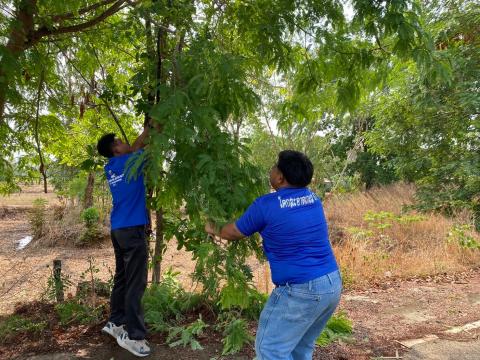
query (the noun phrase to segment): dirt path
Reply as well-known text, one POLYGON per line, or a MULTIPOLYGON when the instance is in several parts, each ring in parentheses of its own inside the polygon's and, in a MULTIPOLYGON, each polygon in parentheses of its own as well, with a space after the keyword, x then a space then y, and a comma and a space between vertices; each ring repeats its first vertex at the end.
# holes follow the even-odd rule
MULTIPOLYGON (((397 350, 401 354, 418 347, 412 340, 426 338, 430 340, 418 345, 422 347, 429 342, 442 342, 442 340, 471 341, 478 339, 480 332, 480 277, 480 270, 472 271, 454 276, 447 275, 424 279, 416 279, 408 281, 386 283, 381 287, 359 291, 346 291, 342 299, 341 307, 353 321, 355 342, 359 349, 365 351, 365 355, 358 354, 359 358, 367 355, 374 356, 395 356, 397 350), (451 331, 452 328, 471 323, 475 323, 468 329, 455 331, 451 331), (400 344, 404 342, 407 346, 400 344)), ((479 347, 472 346, 470 353, 480 359, 479 347)))

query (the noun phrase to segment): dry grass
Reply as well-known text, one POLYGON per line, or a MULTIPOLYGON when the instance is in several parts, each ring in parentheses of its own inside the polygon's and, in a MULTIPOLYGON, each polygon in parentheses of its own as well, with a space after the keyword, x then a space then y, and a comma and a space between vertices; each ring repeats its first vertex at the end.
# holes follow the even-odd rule
MULTIPOLYGON (((81 219, 81 215, 82 209, 77 206, 66 206, 62 204, 58 204, 48 208, 44 220, 42 235, 38 238, 34 238, 32 245, 36 247, 51 247, 56 246, 71 247, 80 245, 79 241, 86 229, 81 219)), ((107 240, 110 236, 109 228, 101 221, 99 225, 100 236, 98 240, 94 245, 107 240)))
POLYGON ((450 234, 454 226, 470 223, 469 213, 460 214, 454 218, 447 218, 438 214, 420 214, 404 210, 405 206, 412 204, 415 191, 414 186, 403 184, 396 184, 361 193, 334 196, 325 201, 325 210, 330 228, 331 240, 347 286, 358 286, 392 277, 404 278, 462 271, 477 265, 480 259, 480 250, 461 246, 459 240, 469 238, 480 243, 480 236, 473 231, 465 230, 463 235, 452 238, 450 234))
POLYGON ((35 199, 40 198, 47 200, 47 205, 54 205, 59 203, 59 198, 53 191, 50 187, 46 190, 49 192, 45 194, 43 191, 43 186, 39 185, 22 185, 22 191, 6 196, 0 196, 0 206, 31 207, 35 199))

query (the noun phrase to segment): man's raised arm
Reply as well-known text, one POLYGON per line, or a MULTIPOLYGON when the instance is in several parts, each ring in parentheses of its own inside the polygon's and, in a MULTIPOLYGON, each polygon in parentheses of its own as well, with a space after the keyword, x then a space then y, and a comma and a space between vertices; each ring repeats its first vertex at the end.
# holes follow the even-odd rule
POLYGON ((144 124, 144 129, 142 133, 140 134, 131 147, 132 152, 135 152, 145 147, 145 142, 148 137, 150 129, 154 128, 156 131, 160 133, 162 131, 162 127, 159 123, 155 124, 151 117, 147 119, 144 124))

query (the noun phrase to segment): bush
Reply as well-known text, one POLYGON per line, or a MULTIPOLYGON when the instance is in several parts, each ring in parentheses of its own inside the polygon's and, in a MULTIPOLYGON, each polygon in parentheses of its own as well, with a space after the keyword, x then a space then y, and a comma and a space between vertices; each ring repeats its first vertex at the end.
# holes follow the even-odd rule
POLYGON ((103 237, 99 228, 99 222, 100 216, 98 211, 95 207, 91 207, 86 209, 81 213, 81 217, 83 221, 86 228, 85 232, 83 234, 77 243, 79 245, 88 245, 97 242, 103 237))
POLYGON ((87 227, 93 227, 97 225, 100 217, 97 209, 93 207, 91 207, 84 210, 81 215, 82 219, 87 227))

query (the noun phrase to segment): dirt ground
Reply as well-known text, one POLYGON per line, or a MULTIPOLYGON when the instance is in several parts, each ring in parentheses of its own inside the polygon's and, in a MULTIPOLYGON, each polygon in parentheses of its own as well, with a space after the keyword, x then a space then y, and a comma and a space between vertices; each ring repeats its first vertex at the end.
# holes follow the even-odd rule
MULTIPOLYGON (((326 348, 316 350, 314 359, 368 359, 379 357, 418 359, 457 359, 456 355, 444 357, 435 354, 447 354, 440 348, 455 349, 444 344, 461 344, 456 347, 465 354, 465 358, 480 358, 480 347, 478 343, 480 332, 480 324, 464 331, 448 332, 453 327, 480 321, 480 269, 473 269, 463 273, 402 281, 390 279, 361 290, 345 290, 340 307, 354 323, 354 337, 348 342, 332 344, 326 348), (422 345, 408 347, 400 343, 405 340, 418 339, 426 336, 435 336, 435 341, 422 345), (425 349, 428 355, 421 355, 425 349), (462 347, 462 343, 472 345, 462 347), (440 342, 439 348, 434 346, 440 342)), ((43 248, 30 245, 23 250, 15 251, 15 242, 29 234, 26 206, 20 205, 14 206, 4 204, 0 209, 0 314, 12 313, 16 303, 39 299, 44 291, 53 260, 59 258, 63 263, 63 272, 69 275, 74 283, 80 279, 80 274, 88 268, 88 257, 94 257, 96 266, 100 269, 99 276, 107 280, 114 268, 113 254, 110 244, 106 243, 96 249, 56 248, 43 248)), ((30 340, 27 344, 20 341, 0 347, 0 358, 10 359, 14 357, 36 359, 68 359, 78 357, 97 359, 130 359, 131 357, 118 347, 113 340, 99 334, 99 328, 80 327, 66 331, 60 330, 47 339, 30 340), (44 345, 46 341, 50 344, 46 349, 44 345), (47 351, 48 355, 39 356, 47 351)), ((154 347, 154 359, 201 359, 224 358, 219 356, 222 346, 219 338, 207 333, 201 341, 206 350, 198 352, 180 348, 171 349, 164 344, 164 339, 155 336, 150 339, 154 347)), ((189 276, 194 265, 188 253, 177 251, 174 244, 170 244, 164 260, 164 269, 170 266, 181 272, 180 279, 187 288, 192 285, 189 276)), ((254 272, 256 284, 261 291, 270 291, 272 286, 268 279, 268 267, 253 260, 251 264, 254 272)), ((240 359, 253 359, 253 348, 248 348, 240 355, 225 358, 240 359)))

